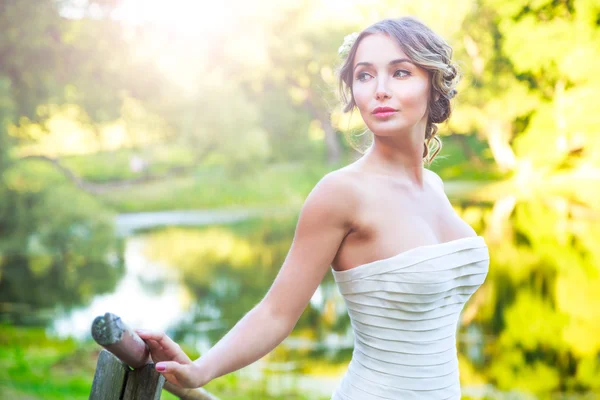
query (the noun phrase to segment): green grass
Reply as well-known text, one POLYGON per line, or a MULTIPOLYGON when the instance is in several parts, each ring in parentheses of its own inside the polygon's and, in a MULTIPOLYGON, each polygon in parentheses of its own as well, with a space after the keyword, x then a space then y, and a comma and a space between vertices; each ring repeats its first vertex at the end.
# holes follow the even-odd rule
POLYGON ((166 180, 137 185, 100 194, 102 200, 108 205, 121 212, 131 212, 180 209, 194 209, 232 207, 276 207, 297 206, 301 204, 319 179, 330 170, 326 167, 298 165, 270 165, 257 172, 234 176, 222 167, 198 168, 194 174, 166 180))
MULTIPOLYGON (((342 166, 327 166, 322 164, 306 163, 273 164, 257 167, 250 171, 241 172, 236 174, 222 166, 198 166, 192 174, 169 179, 112 190, 101 195, 102 199, 110 206, 120 212, 129 212, 186 209, 196 209, 230 207, 297 207, 301 205, 312 188, 327 173, 342 166)), ((466 159, 457 138, 448 137, 444 141, 444 146, 441 154, 430 167, 445 180, 469 180, 482 181, 499 180, 503 177, 488 159, 482 158, 480 166, 474 166, 472 161, 466 159)), ((475 151, 485 154, 486 150, 476 138, 466 139, 475 151)))
MULTIPOLYGON (((80 342, 70 339, 51 338, 40 328, 19 328, 7 325, 0 325, 0 399, 39 400, 83 400, 89 397, 100 347, 92 342, 80 342)), ((302 394, 294 390, 284 393, 273 394, 265 390, 267 377, 257 381, 248 381, 241 378, 237 372, 217 379, 206 386, 207 390, 225 400, 252 400, 256 399, 273 400, 283 399, 290 400, 325 400, 302 394)), ((177 398, 164 390, 160 399, 173 400, 177 398)))
POLYGON ((66 167, 74 171, 77 175, 90 182, 100 183, 118 180, 132 179, 140 176, 140 173, 133 172, 130 168, 130 161, 132 156, 137 155, 142 157, 149 162, 146 172, 152 175, 160 175, 169 169, 174 166, 183 166, 185 167, 194 165, 194 157, 192 152, 179 146, 155 146, 155 147, 138 150, 125 149, 109 152, 102 152, 91 154, 66 157, 61 159, 61 163, 66 167))
MULTIPOLYGON (((328 166, 323 163, 310 161, 282 164, 255 165, 245 169, 236 171, 227 166, 207 163, 194 166, 192 152, 173 145, 135 151, 130 149, 65 158, 60 161, 86 181, 100 184, 134 178, 140 176, 129 169, 129 160, 132 155, 139 154, 152 161, 147 172, 152 175, 160 175, 174 166, 183 166, 188 168, 185 174, 156 181, 105 190, 97 197, 117 212, 134 212, 187 209, 269 207, 299 207, 315 184, 328 172, 344 165, 328 166)), ((505 177, 497 171, 484 145, 474 137, 467 137, 466 141, 476 154, 482 154, 480 163, 466 159, 458 137, 445 137, 443 150, 430 168, 446 180, 456 180, 489 181, 505 177)), ((46 163, 38 172, 55 180, 59 173, 46 163)), ((41 163, 39 160, 28 163, 41 163)))
POLYGON ((47 338, 43 330, 35 328, 18 328, 2 325, 0 329, 0 398, 11 399, 46 399, 50 400, 79 399, 88 398, 95 367, 94 361, 98 351, 97 346, 89 346, 81 347, 74 340, 52 339, 47 338))

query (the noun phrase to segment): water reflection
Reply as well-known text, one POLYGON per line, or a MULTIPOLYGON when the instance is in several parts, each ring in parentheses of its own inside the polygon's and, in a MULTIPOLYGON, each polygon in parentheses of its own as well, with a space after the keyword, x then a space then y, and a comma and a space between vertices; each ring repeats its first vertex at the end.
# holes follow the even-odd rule
POLYGON ((51 329, 60 336, 74 336, 82 339, 89 337, 91 322, 94 318, 107 312, 115 313, 132 326, 161 330, 165 330, 184 321, 193 301, 182 284, 179 271, 150 260, 144 256, 144 250, 148 245, 142 237, 131 237, 126 240, 124 257, 127 268, 124 275, 117 285, 112 293, 96 296, 90 304, 84 307, 70 310, 63 316, 55 319, 51 329))
MULTIPOLYGON (((122 242, 115 237, 111 219, 103 214, 96 214, 93 219, 90 215, 95 209, 85 208, 88 204, 84 203, 75 203, 85 210, 56 207, 53 215, 47 215, 41 212, 28 215, 33 221, 15 223, 18 229, 11 226, 4 227, 9 233, 3 236, 0 245, 0 322, 18 325, 45 326, 53 321, 59 312, 88 304, 98 295, 113 291, 116 284, 123 275, 122 242)), ((47 205, 48 209, 53 209, 53 202, 65 201, 61 198, 51 198, 52 202, 47 205)), ((79 198, 73 196, 67 198, 80 202, 79 198)), ((65 194, 58 190, 57 194, 65 194)))
POLYGON ((464 369, 469 371, 469 379, 493 383, 503 389, 518 389, 539 394, 558 392, 573 392, 600 389, 600 370, 598 361, 600 348, 600 299, 599 286, 600 227, 597 222, 600 214, 593 206, 573 202, 563 198, 549 196, 518 203, 513 197, 503 198, 491 206, 471 205, 467 203, 457 206, 458 211, 484 234, 490 246, 492 261, 488 281, 464 309, 462 334, 469 334, 472 325, 478 328, 476 343, 483 343, 482 353, 472 351, 467 343, 463 343, 464 369))
MULTIPOLYGON (((144 236, 146 243, 146 256, 167 265, 181 273, 182 282, 196 300, 193 324, 216 320, 223 321, 229 328, 263 298, 281 266, 291 243, 296 217, 292 216, 285 218, 253 220, 230 226, 220 226, 201 229, 171 228, 150 233, 144 236)), ((345 316, 345 309, 331 276, 328 276, 318 290, 296 327, 297 337, 305 335, 313 340, 318 340, 329 334, 336 332, 345 333, 349 322, 339 316, 345 316), (338 325, 340 321, 344 321, 342 326, 338 325)), ((223 333, 215 331, 208 334, 212 340, 217 340, 223 333)))

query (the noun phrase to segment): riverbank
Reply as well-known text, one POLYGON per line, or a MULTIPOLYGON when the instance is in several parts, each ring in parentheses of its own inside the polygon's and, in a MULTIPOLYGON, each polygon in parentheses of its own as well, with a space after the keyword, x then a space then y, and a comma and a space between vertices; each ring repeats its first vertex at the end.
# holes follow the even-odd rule
MULTIPOLYGON (((197 210, 231 208, 287 208, 298 209, 317 182, 331 170, 323 167, 307 168, 301 165, 275 165, 266 168, 259 173, 235 177, 229 176, 224 170, 203 170, 191 175, 178 177, 163 181, 143 183, 116 188, 97 195, 99 199, 112 209, 120 213, 145 212, 173 210, 197 210)), ((446 193, 452 197, 463 196, 486 185, 492 181, 482 180, 446 179, 445 184, 446 193)))

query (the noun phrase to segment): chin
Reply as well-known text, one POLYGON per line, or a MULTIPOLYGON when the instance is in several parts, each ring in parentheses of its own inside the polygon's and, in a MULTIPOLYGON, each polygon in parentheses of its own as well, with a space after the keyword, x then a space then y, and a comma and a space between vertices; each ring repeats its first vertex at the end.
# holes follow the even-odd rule
POLYGON ((382 137, 392 137, 397 135, 402 132, 410 129, 410 127, 404 124, 392 123, 385 123, 377 122, 366 125, 369 129, 374 135, 382 137))

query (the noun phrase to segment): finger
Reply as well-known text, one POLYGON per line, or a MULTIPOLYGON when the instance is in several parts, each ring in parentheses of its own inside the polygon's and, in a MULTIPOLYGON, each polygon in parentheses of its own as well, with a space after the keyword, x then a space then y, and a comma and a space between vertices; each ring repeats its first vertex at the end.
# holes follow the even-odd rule
POLYGON ((141 338, 145 340, 149 339, 158 340, 163 334, 164 336, 164 332, 150 330, 144 329, 135 329, 135 331, 141 338))
POLYGON ((163 332, 155 331, 139 330, 135 330, 141 338, 145 340, 150 339, 155 341, 159 343, 162 347, 166 349, 171 348, 179 348, 179 345, 175 342, 167 335, 163 332))
POLYGON ((163 332, 153 331, 137 330, 138 333, 143 340, 149 344, 151 351, 159 352, 163 356, 160 358, 165 358, 184 363, 191 362, 191 359, 184 353, 179 345, 163 332), (150 343, 153 343, 154 347, 150 347, 150 343))
POLYGON ((154 340, 149 339, 144 342, 149 346, 151 353, 155 353, 162 352, 163 350, 162 346, 157 342, 154 340))
POLYGON ((183 377, 188 378, 186 372, 188 372, 185 367, 185 366, 175 361, 163 361, 156 363, 155 367, 156 371, 160 372, 162 374, 168 375, 172 375, 178 379, 183 377))
POLYGON ((167 380, 181 387, 195 387, 199 386, 197 383, 193 373, 193 369, 189 364, 185 365, 172 361, 165 361, 163 362, 156 363, 155 368, 158 372, 164 375, 167 380))

